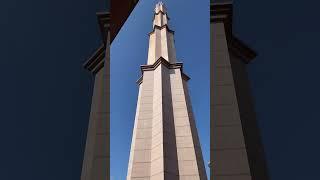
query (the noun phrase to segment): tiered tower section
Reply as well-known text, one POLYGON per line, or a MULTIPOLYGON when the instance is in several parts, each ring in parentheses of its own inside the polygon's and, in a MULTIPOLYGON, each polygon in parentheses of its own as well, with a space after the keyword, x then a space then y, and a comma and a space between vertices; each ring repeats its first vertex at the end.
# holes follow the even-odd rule
POLYGON ((163 3, 159 2, 156 6, 153 23, 153 30, 150 35, 147 65, 141 65, 142 77, 138 80, 139 88, 139 92, 131 147, 128 170, 127 180, 207 180, 202 154, 195 122, 192 110, 187 84, 189 77, 183 73, 182 64, 177 62, 174 44, 174 32, 169 29, 167 11, 163 3))

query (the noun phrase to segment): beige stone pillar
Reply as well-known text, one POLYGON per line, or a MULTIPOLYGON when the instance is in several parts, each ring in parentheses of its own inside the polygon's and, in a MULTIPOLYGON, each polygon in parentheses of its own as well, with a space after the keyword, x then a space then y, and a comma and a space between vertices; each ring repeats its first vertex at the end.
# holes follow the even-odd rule
POLYGON ((211 179, 218 180, 268 180, 268 175, 263 150, 253 106, 248 80, 246 76, 245 64, 251 61, 257 55, 232 35, 232 3, 227 2, 215 3, 211 4, 210 10, 211 52, 210 50, 211 62, 211 101, 210 105, 211 117, 211 148, 210 152, 211 158, 211 179))
POLYGON ((177 62, 175 52, 173 36, 173 31, 169 29, 166 9, 162 3, 156 4, 153 26, 153 30, 150 34, 149 47, 147 65, 141 65, 142 77, 138 80, 139 88, 139 93, 136 112, 128 169, 127 180, 207 180, 201 149, 191 105, 187 84, 188 76, 183 73, 182 64, 177 62))
POLYGON ((84 157, 81 178, 81 180, 106 180, 110 179, 110 47, 109 18, 109 13, 99 13, 98 16, 102 30, 104 44, 101 46, 84 65, 84 67, 93 73, 95 77, 90 116, 84 157))

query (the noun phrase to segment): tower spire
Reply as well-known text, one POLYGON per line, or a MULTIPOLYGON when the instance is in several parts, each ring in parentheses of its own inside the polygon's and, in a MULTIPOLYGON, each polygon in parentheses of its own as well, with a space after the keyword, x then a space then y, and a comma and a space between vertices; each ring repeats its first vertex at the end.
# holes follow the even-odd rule
POLYGON ((149 41, 148 60, 147 64, 150 65, 154 64, 160 57, 164 58, 166 60, 171 63, 175 63, 176 61, 176 53, 174 43, 174 31, 170 30, 169 27, 168 22, 169 18, 167 14, 167 10, 163 2, 159 1, 156 5, 155 9, 154 10, 153 29, 152 31, 149 35, 149 41))
POLYGON ((168 27, 168 19, 169 19, 168 17, 166 8, 163 2, 161 1, 157 3, 155 8, 154 11, 155 13, 153 23, 153 29, 156 25, 157 26, 161 27, 167 25, 168 27))
POLYGON ((173 32, 168 28, 167 21, 167 12, 164 3, 160 2, 155 6, 154 26, 153 31, 149 34, 150 38, 148 60, 148 65, 141 65, 142 77, 138 80, 139 88, 139 92, 134 126, 128 168, 127 180, 136 180, 140 179, 157 180, 207 180, 200 144, 194 119, 187 85, 188 77, 182 70, 182 63, 176 63, 175 51, 173 37, 173 32))
POLYGON ((155 9, 155 13, 159 13, 157 12, 162 11, 164 13, 166 13, 166 8, 163 2, 161 1, 159 1, 156 5, 155 9))

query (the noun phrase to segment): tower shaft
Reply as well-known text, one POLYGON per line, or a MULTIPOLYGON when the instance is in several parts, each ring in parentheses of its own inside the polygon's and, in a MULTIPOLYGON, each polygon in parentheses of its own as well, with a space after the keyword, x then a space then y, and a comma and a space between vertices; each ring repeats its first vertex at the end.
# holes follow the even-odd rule
POLYGON ((182 63, 177 63, 176 59, 173 36, 173 31, 169 30, 167 13, 165 7, 161 2, 156 5, 153 26, 153 30, 150 34, 149 48, 147 65, 142 65, 141 68, 143 74, 139 81, 139 92, 135 120, 128 169, 127 180, 188 180, 205 180, 207 179, 197 131, 191 105, 187 84, 188 76, 183 73, 182 67, 182 63))

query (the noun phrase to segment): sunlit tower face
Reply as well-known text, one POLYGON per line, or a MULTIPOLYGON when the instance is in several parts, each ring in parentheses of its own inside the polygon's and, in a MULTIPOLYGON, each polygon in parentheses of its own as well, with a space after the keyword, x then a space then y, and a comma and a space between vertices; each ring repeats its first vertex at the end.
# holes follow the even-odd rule
POLYGON ((152 31, 149 35, 149 44, 147 65, 141 65, 142 75, 138 81, 139 87, 139 92, 136 111, 128 169, 127 180, 207 180, 200 144, 191 105, 187 84, 189 77, 183 73, 182 63, 177 62, 174 41, 174 32, 169 27, 168 22, 169 20, 166 8, 162 2, 158 2, 154 10, 154 15, 152 31))

